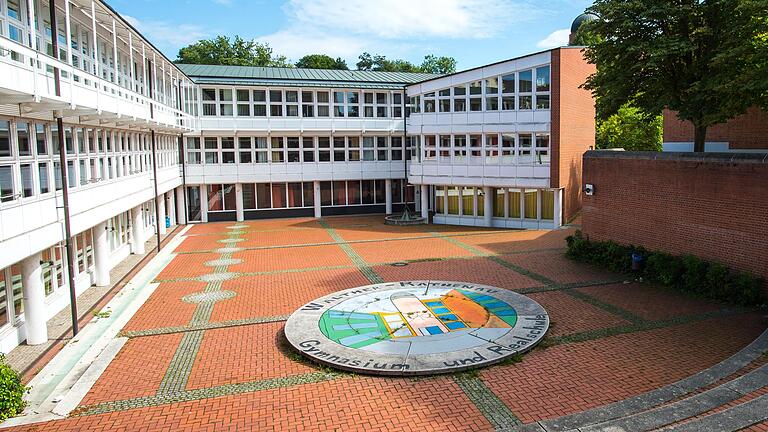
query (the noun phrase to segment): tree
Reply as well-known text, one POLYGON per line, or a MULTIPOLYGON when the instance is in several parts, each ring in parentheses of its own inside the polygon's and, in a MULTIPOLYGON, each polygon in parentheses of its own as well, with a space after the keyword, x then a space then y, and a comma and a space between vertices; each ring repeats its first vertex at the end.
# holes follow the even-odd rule
POLYGON ((588 10, 601 18, 583 25, 598 38, 594 44, 586 48, 586 58, 597 66, 597 71, 588 79, 586 87, 595 93, 599 112, 604 118, 616 112, 628 101, 645 113, 660 113, 665 107, 677 112, 680 119, 691 121, 694 126, 694 151, 703 151, 708 127, 743 113, 748 107, 761 102, 768 84, 764 78, 750 85, 751 93, 734 85, 734 77, 754 77, 753 68, 761 67, 757 46, 768 24, 761 14, 756 20, 752 15, 765 9, 765 0, 712 0, 708 1, 688 0, 679 1, 661 0, 597 0, 588 10), (748 53, 738 61, 730 50, 748 53))
POLYGON ((229 65, 246 66, 292 67, 285 56, 275 55, 267 43, 263 44, 253 41, 247 41, 236 35, 233 42, 228 36, 218 36, 213 39, 207 40, 201 40, 191 45, 180 49, 175 63, 184 64, 229 65))
POLYGON ((456 69, 456 60, 451 57, 437 57, 433 55, 427 55, 421 65, 417 66, 412 63, 402 59, 390 60, 382 55, 373 55, 365 52, 359 56, 359 61, 356 65, 359 70, 363 70, 393 72, 419 72, 441 74, 453 73, 456 69))
POLYGON ((437 57, 431 54, 426 56, 420 68, 421 72, 436 74, 448 74, 456 72, 457 61, 454 58, 445 56, 437 57))
POLYGON ((649 117, 647 114, 629 104, 625 104, 614 114, 603 120, 598 121, 596 127, 596 147, 600 149, 613 148, 621 148, 631 151, 662 151, 662 131, 663 117, 659 115, 649 117))
POLYGON ((295 66, 301 68, 327 69, 348 70, 348 67, 345 61, 339 57, 335 59, 327 55, 321 54, 310 54, 303 57, 296 62, 295 66))

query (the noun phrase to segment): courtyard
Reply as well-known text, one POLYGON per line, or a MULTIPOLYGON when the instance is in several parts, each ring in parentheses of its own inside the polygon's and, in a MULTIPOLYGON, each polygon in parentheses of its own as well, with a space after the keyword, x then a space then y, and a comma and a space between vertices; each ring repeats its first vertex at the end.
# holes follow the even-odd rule
MULTIPOLYGON (((385 226, 381 215, 313 219, 285 219, 197 224, 178 231, 170 261, 157 265, 154 291, 117 335, 128 339, 67 419, 21 426, 16 430, 295 430, 492 431, 560 417, 639 395, 696 374, 732 356, 756 339, 765 329, 764 316, 754 311, 701 300, 568 260, 564 255, 566 237, 576 229, 527 231, 436 225, 397 227, 385 226), (306 360, 289 346, 282 331, 290 313, 313 299, 352 287, 405 280, 444 280, 484 284, 524 294, 546 308, 551 322, 546 338, 530 352, 486 368, 436 376, 405 378, 377 377, 340 372, 306 360)), ((745 366, 736 376, 764 365, 768 360, 764 354, 745 366)), ((732 402, 744 403, 767 392, 764 387, 732 402)), ((715 380, 697 391, 719 384, 715 380)), ((766 430, 764 422, 752 430, 766 430)))

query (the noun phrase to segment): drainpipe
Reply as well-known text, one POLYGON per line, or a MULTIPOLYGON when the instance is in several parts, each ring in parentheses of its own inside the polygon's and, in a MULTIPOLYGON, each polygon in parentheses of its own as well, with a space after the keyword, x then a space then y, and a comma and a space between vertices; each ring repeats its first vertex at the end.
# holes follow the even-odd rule
POLYGON ((77 314, 77 306, 76 301, 74 255, 71 232, 70 220, 69 197, 68 191, 67 166, 63 121, 61 117, 57 115, 58 141, 62 186, 65 238, 69 288, 73 336, 77 335, 79 330, 77 314))
MULTIPOLYGON (((53 57, 59 61, 58 40, 57 19, 56 14, 56 8, 53 0, 52 0, 49 8, 50 10, 50 16, 52 37, 53 57)), ((60 70, 54 66, 53 71, 55 88, 55 92, 56 96, 61 96, 60 70)))

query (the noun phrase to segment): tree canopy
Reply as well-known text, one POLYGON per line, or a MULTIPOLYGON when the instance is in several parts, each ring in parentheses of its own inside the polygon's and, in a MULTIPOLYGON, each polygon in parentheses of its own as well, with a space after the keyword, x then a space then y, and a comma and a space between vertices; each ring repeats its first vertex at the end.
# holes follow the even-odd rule
POLYGON ((347 62, 339 57, 335 59, 327 55, 321 54, 310 54, 303 57, 296 62, 294 66, 302 68, 348 70, 347 62))
POLYGON ((662 151, 662 141, 663 119, 662 115, 649 116, 638 108, 625 104, 614 114, 605 119, 598 120, 596 126, 596 148, 602 149, 613 148, 621 148, 631 151, 662 151))
POLYGON ((212 39, 199 41, 191 45, 180 49, 175 63, 187 64, 228 65, 251 66, 263 66, 292 67, 285 56, 275 55, 269 45, 242 39, 239 35, 232 40, 226 36, 218 36, 212 39))
POLYGON ((583 25, 596 37, 586 49, 587 60, 597 65, 597 72, 589 78, 586 87, 595 93, 600 115, 604 118, 616 113, 628 102, 650 116, 667 108, 676 111, 681 119, 691 121, 695 131, 694 151, 703 151, 707 128, 742 113, 751 105, 764 104, 768 78, 756 74, 756 70, 765 70, 766 10, 768 6, 764 0, 713 0, 709 1, 687 0, 674 2, 667 0, 598 0, 587 10, 600 18, 583 25))
POLYGON ((358 70, 373 71, 400 72, 421 72, 439 74, 446 74, 456 72, 456 60, 451 57, 427 55, 421 65, 415 65, 412 63, 402 59, 391 60, 382 55, 372 55, 365 52, 359 56, 359 60, 356 65, 358 70))

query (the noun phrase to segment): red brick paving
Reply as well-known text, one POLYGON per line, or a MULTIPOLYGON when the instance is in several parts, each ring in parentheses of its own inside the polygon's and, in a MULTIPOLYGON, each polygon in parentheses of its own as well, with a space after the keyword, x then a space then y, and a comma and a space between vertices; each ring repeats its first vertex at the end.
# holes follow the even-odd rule
POLYGON ((323 230, 312 230, 308 229, 304 230, 261 231, 252 231, 239 235, 247 240, 238 243, 237 247, 257 247, 287 245, 329 243, 335 242, 331 236, 323 230))
POLYGON ((127 399, 137 397, 154 395, 157 391, 174 354, 175 348, 180 342, 183 334, 173 334, 130 339, 117 355, 82 401, 83 405, 92 404, 106 401, 127 399))
POLYGON ((742 316, 712 320, 632 334, 625 334, 603 339, 534 350, 519 364, 488 369, 480 372, 484 381, 524 423, 551 418, 609 403, 659 387, 686 377, 715 364, 744 347, 762 332, 763 327, 755 315, 747 314, 742 316))
POLYGON ((356 252, 369 264, 380 263, 389 263, 407 260, 414 260, 435 258, 458 257, 466 257, 473 256, 472 253, 443 239, 437 238, 423 238, 425 239, 411 240, 391 241, 371 243, 356 243, 351 245, 356 252))
POLYGON ((366 285, 370 283, 356 268, 325 270, 307 272, 283 273, 265 275, 241 277, 223 282, 222 289, 236 292, 237 296, 232 299, 215 304, 211 320, 215 322, 248 318, 290 314, 299 307, 317 298, 343 289, 366 285))
POLYGON ((258 325, 236 327, 206 331, 188 383, 187 389, 194 389, 294 375, 311 372, 315 369, 290 359, 279 351, 277 342, 284 323, 278 322, 258 325))
POLYGON ((402 267, 388 265, 376 266, 375 270, 386 281, 415 280, 452 280, 484 284, 512 290, 516 289, 542 286, 541 283, 522 275, 485 258, 471 258, 452 261, 449 263, 442 261, 414 262, 402 267))
POLYGON ((351 266, 352 262, 338 245, 324 245, 304 247, 253 250, 249 250, 233 253, 232 258, 242 259, 244 263, 229 266, 229 272, 260 272, 284 270, 314 268, 338 266, 351 266))
POLYGON ((656 320, 667 319, 675 317, 710 312, 718 309, 718 305, 702 300, 689 297, 679 293, 675 293, 669 290, 649 285, 636 283, 616 284, 577 289, 594 298, 629 311, 634 314, 648 320, 656 320))
POLYGON ((616 275, 604 270, 588 265, 572 261, 565 257, 564 252, 554 251, 549 252, 539 252, 501 256, 501 259, 519 266, 525 269, 541 275, 559 283, 574 283, 600 280, 615 279, 616 275))
POLYGON ((220 259, 222 255, 215 253, 196 253, 194 254, 179 254, 174 256, 170 263, 161 271, 157 277, 160 280, 195 277, 211 273, 214 267, 204 265, 206 262, 214 260, 220 259))
MULTIPOLYGON (((346 377, 333 381, 69 419, 24 427, 18 430, 109 430, 113 431, 208 430, 263 430, 364 431, 381 430, 426 431, 490 430, 489 423, 450 377, 415 379, 346 377)), ((520 364, 492 367, 479 372, 482 379, 520 419, 526 422, 558 416, 624 398, 688 376, 723 359, 752 341, 764 327, 757 314, 744 315, 533 350, 520 364)), ((222 289, 235 291, 236 297, 215 303, 211 322, 289 314, 306 302, 335 291, 369 283, 338 245, 241 251, 232 255, 245 261, 229 267, 230 272, 264 272, 338 266, 350 267, 241 277, 222 282, 222 289)), ((192 389, 294 375, 315 369, 289 359, 277 346, 283 322, 206 330, 187 386, 192 389)), ((402 267, 378 265, 373 269, 386 280, 427 279, 462 280, 513 289, 527 288, 541 284, 486 258, 472 258, 472 254, 442 238, 351 244, 368 264, 462 256, 468 258, 421 262, 402 267)), ((84 404, 155 394, 183 334, 132 338, 85 397, 84 404)), ((561 252, 529 253, 536 250, 564 247, 564 237, 573 230, 552 231, 514 231, 453 237, 488 253, 517 252, 502 258, 561 283, 593 281, 613 275, 566 260, 561 252)), ((650 320, 713 310, 717 306, 640 284, 617 285, 580 289, 581 292, 650 320)), ((622 318, 556 290, 528 295, 546 308, 555 324, 549 335, 558 336, 625 325, 622 318)), ((163 282, 124 329, 137 330, 188 324, 196 305, 181 302, 181 296, 204 290, 206 283, 194 282, 163 282)), ((310 243, 330 237, 317 221, 305 218, 247 222, 244 236, 255 245, 310 243)), ((347 240, 370 240, 419 235, 426 232, 483 233, 481 228, 426 226, 404 229, 381 225, 381 216, 325 219, 347 240)), ((215 240, 225 238, 234 221, 194 226, 179 250, 197 251, 224 247, 215 240)), ((219 254, 178 255, 160 277, 190 277, 214 270, 201 265, 219 254)))
POLYGON ((551 336, 559 336, 631 324, 624 319, 561 292, 553 291, 549 292, 528 294, 527 296, 541 304, 548 313, 552 324, 547 334, 551 336))

